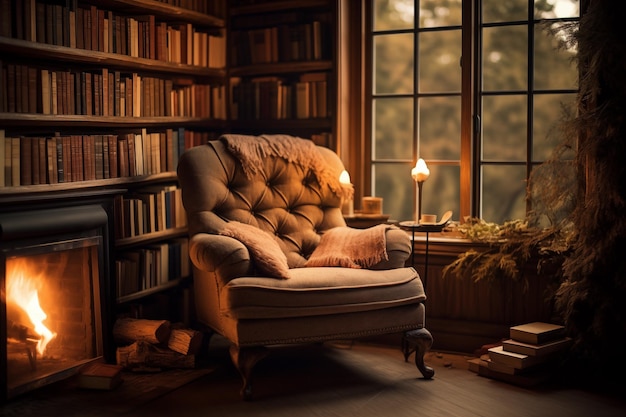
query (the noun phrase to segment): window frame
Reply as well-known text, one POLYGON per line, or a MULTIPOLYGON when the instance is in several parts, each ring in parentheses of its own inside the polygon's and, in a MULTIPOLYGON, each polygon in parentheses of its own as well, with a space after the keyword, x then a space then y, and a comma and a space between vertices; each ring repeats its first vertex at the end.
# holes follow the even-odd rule
MULTIPOLYGON (((460 220, 469 217, 480 217, 482 200, 481 193, 481 167, 501 164, 506 166, 523 165, 526 172, 526 182, 534 166, 539 165, 542 161, 533 161, 533 100, 535 95, 546 93, 554 94, 567 93, 576 93, 578 89, 552 89, 544 91, 534 89, 534 40, 535 28, 544 19, 535 19, 534 13, 533 0, 529 0, 528 19, 516 23, 525 25, 528 35, 527 66, 528 68, 526 90, 488 92, 482 91, 482 27, 503 26, 511 22, 482 24, 481 1, 462 0, 461 43, 461 67, 460 158, 458 162, 460 187, 459 203, 460 211, 454 217, 460 220), (482 159, 482 101, 485 96, 501 94, 522 94, 527 98, 526 109, 526 160, 522 162, 487 160, 482 159)), ((361 97, 365 98, 365 105, 362 111, 364 120, 362 149, 355 149, 361 156, 363 177, 361 195, 371 195, 373 188, 373 114, 373 104, 376 96, 385 96, 374 94, 373 75, 374 20, 373 16, 374 0, 369 0, 362 11, 363 24, 361 28, 364 38, 364 55, 363 89, 361 97)), ((419 28, 419 7, 414 18, 414 27, 407 30, 389 31, 384 33, 412 33, 415 41, 420 33, 430 29, 419 28)), ((419 97, 427 97, 430 93, 421 93, 415 88, 412 94, 415 113, 419 112, 417 104, 419 97)), ((419 144, 414 144, 411 152, 412 164, 417 160, 419 144)), ((414 82, 417 87, 418 67, 419 63, 415 57, 414 82)), ((419 125, 416 121, 413 125, 413 139, 418 138, 419 125)), ((588 0, 580 0, 579 8, 581 17, 588 0)), ((419 45, 415 42, 413 55, 417 58, 419 45)), ((580 18, 565 18, 554 21, 572 21, 580 18)), ((446 164, 446 162, 433 160, 434 164, 446 164)), ((526 200, 526 212, 532 208, 526 200)), ((414 121, 418 120, 419 115, 414 113, 414 121)), ((398 159, 397 163, 407 163, 398 159)))

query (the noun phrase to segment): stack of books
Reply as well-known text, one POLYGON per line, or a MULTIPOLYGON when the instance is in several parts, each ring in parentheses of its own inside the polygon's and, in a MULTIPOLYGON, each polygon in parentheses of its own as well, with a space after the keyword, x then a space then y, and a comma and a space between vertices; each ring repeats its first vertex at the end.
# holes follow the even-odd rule
POLYGON ((508 339, 502 341, 501 345, 491 347, 487 350, 487 354, 480 357, 470 363, 470 369, 475 371, 480 375, 509 382, 523 386, 533 386, 545 381, 550 377, 562 354, 567 350, 571 343, 571 339, 565 336, 564 326, 555 324, 540 322, 533 322, 511 327, 508 339))

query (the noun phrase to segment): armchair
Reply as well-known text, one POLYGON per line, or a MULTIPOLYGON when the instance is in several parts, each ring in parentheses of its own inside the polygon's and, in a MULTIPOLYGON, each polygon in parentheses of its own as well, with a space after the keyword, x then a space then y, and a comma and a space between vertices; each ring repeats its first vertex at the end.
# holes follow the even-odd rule
MULTIPOLYGON (((230 340, 230 356, 243 379, 241 394, 245 400, 252 397, 252 372, 255 364, 267 354, 271 346, 341 340, 392 333, 403 333, 402 349, 406 360, 415 351, 415 364, 425 379, 433 378, 434 370, 424 364, 424 355, 432 345, 432 336, 425 328, 425 295, 421 280, 415 269, 404 265, 412 250, 407 233, 393 226, 380 226, 362 232, 382 236, 382 248, 366 263, 343 266, 341 256, 334 256, 326 262, 317 249, 325 239, 327 247, 333 244, 331 230, 349 232, 341 212, 341 186, 337 180, 344 166, 338 156, 330 149, 314 145, 312 141, 284 135, 260 136, 224 135, 219 139, 187 150, 179 160, 178 175, 188 219, 196 317, 199 323, 230 340)), ((367 235, 351 235, 342 236, 343 243, 352 243, 352 251, 364 256, 365 244, 360 242, 355 246, 353 241, 367 235)), ((350 245, 339 245, 337 254, 350 245)))

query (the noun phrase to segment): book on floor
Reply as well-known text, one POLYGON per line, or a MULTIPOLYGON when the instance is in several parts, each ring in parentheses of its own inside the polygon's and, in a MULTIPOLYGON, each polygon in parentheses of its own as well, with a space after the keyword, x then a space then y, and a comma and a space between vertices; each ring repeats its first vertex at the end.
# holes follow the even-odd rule
POLYGON ((490 362, 489 360, 481 360, 478 366, 478 375, 505 382, 518 386, 525 387, 533 387, 541 384, 547 381, 553 377, 552 372, 541 367, 529 369, 527 372, 520 372, 516 370, 504 372, 500 370, 496 370, 489 366, 490 362))
POLYGON ((83 388, 94 389, 111 390, 117 387, 122 381, 122 373, 123 367, 119 365, 103 363, 101 362, 93 362, 84 366, 79 373, 77 379, 79 387, 83 388))
POLYGON ((568 337, 563 337, 563 338, 541 344, 534 344, 522 342, 511 339, 504 340, 502 343, 503 349, 506 351, 532 356, 543 356, 563 351, 571 345, 572 339, 568 337))
POLYGON ((497 362, 489 359, 486 361, 486 365, 490 370, 510 375, 518 375, 523 374, 529 370, 535 369, 535 365, 528 368, 524 369, 517 368, 503 363, 497 362))
POLYGON ((515 368, 520 369, 530 368, 531 367, 548 361, 551 357, 550 355, 546 356, 531 356, 513 352, 505 351, 502 346, 499 346, 488 349, 488 354, 491 361, 495 362, 515 368))
POLYGON ((516 341, 534 344, 541 344, 563 338, 565 329, 564 326, 549 323, 539 322, 533 322, 511 327, 510 330, 510 338, 516 341))

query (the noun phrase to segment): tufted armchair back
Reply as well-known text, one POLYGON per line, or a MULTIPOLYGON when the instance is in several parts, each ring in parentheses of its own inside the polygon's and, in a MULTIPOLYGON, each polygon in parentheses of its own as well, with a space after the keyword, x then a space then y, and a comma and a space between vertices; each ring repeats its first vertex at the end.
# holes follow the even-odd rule
MULTIPOLYGON (((189 235, 193 236, 199 233, 218 234, 229 219, 253 225, 276 236, 287 258, 290 268, 302 266, 318 244, 321 232, 333 227, 346 225, 341 212, 341 198, 326 185, 321 187, 310 167, 304 167, 277 157, 268 157, 263 160, 261 167, 256 167, 256 172, 252 178, 248 178, 239 161, 220 139, 190 149, 181 156, 178 168, 179 181, 183 184, 183 199, 188 218, 189 235)), ((338 177, 344 168, 338 156, 330 149, 318 146, 319 152, 330 170, 338 177)))

